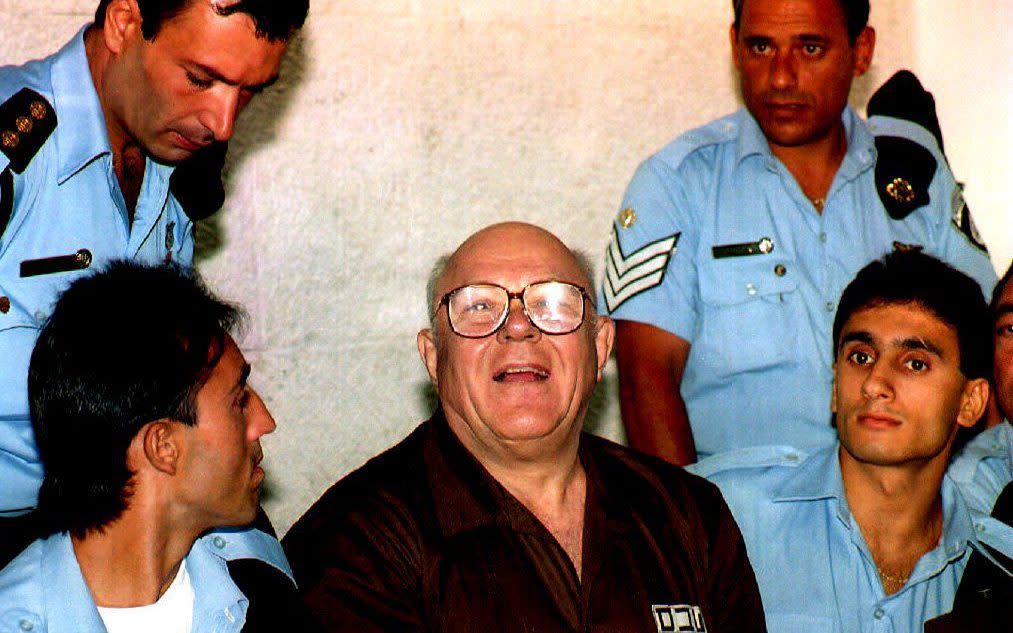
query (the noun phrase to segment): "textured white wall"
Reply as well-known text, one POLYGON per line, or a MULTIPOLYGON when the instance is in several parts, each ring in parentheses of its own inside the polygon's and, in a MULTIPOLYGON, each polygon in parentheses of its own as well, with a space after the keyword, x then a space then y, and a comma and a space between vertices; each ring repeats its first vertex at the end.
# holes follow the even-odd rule
MULTIPOLYGON (((201 267, 223 294, 246 305, 253 321, 241 343, 255 366, 254 381, 278 419, 279 431, 265 441, 271 493, 264 502, 282 533, 330 483, 403 436, 429 413, 432 402, 415 348, 415 332, 425 324, 424 285, 432 261, 479 227, 508 218, 540 223, 599 260, 621 194, 637 163, 678 133, 737 107, 727 43, 730 1, 601 0, 597 2, 312 0, 311 18, 286 59, 283 82, 253 104, 240 123, 227 166, 230 194, 224 211, 200 228, 201 267)), ((55 50, 91 14, 95 0, 51 0, 42 9, 19 0, 0 0, 0 63, 20 61, 55 50)), ((853 101, 863 105, 874 88, 901 66, 923 71, 910 24, 915 0, 875 0, 872 22, 879 27, 879 49, 871 74, 857 84, 853 101)), ((977 163, 960 163, 959 175, 969 182, 968 196, 992 249, 1009 254, 1012 245, 1004 196, 978 199, 977 163)), ((613 438, 620 437, 613 372, 599 391, 591 428, 613 438)), ((957 131, 953 120, 974 117, 960 110, 942 113, 949 151, 976 147, 976 135, 957 131)), ((1004 148, 989 158, 1009 173, 1009 153, 1004 148)), ((992 85, 1009 106, 1009 72, 1005 83, 992 85)), ((976 10, 990 22, 992 3, 982 0, 976 10)), ((951 94, 949 85, 932 85, 937 96, 951 94)), ((962 104, 987 95, 956 95, 962 104)))

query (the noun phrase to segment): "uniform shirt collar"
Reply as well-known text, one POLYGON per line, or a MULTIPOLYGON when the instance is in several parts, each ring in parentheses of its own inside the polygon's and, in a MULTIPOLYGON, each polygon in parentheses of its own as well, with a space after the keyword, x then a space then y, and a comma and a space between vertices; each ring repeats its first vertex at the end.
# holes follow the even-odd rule
MULTIPOLYGON (((844 491, 838 454, 839 443, 816 452, 791 475, 773 497, 774 502, 805 502, 826 499, 836 499, 838 517, 847 526, 854 525, 844 491)), ((940 546, 927 553, 920 562, 916 572, 929 568, 934 573, 956 558, 962 556, 968 546, 977 543, 971 517, 953 481, 948 475, 943 478, 941 489, 943 512, 943 528, 940 546)))
POLYGON ((76 558, 69 533, 60 533, 41 540, 41 577, 46 587, 43 593, 43 611, 46 616, 48 633, 105 633, 106 629, 99 615, 76 558))
MULTIPOLYGON (((850 105, 844 108, 841 116, 845 131, 848 147, 839 171, 841 177, 850 180, 874 165, 876 155, 874 139, 867 126, 850 105)), ((736 166, 749 157, 758 155, 770 161, 775 160, 767 140, 755 119, 745 107, 736 112, 739 133, 737 143, 736 166)))
POLYGON ((64 182, 97 157, 111 152, 103 111, 94 85, 85 50, 84 35, 90 25, 86 25, 55 55, 52 68, 52 85, 58 124, 55 133, 58 156, 58 183, 64 182))

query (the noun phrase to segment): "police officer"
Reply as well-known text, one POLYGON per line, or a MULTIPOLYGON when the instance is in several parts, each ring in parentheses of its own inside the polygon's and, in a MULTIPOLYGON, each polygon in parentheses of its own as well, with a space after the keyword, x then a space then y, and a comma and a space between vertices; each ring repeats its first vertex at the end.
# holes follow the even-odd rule
POLYGON ((864 121, 846 104, 852 79, 868 71, 873 55, 876 33, 868 25, 868 0, 735 0, 730 39, 746 108, 681 136, 639 166, 628 188, 613 227, 602 291, 603 303, 617 323, 616 348, 623 419, 631 445, 679 463, 738 447, 787 443, 804 449, 833 443, 835 436, 828 413, 831 381, 830 330, 841 289, 863 265, 895 249, 923 249, 974 277, 988 293, 996 276, 971 223, 959 189, 946 165, 931 98, 910 74, 900 75, 870 107, 870 120, 864 121))
POLYGON ((289 38, 304 22, 309 0, 267 3, 232 0, 100 0, 93 24, 84 27, 56 54, 23 66, 0 68, 0 288, 0 515, 17 515, 33 508, 42 473, 29 422, 25 374, 32 345, 60 290, 95 266, 116 257, 150 263, 173 261, 190 266, 193 255, 193 221, 170 188, 174 166, 231 137, 236 116, 253 96, 274 82, 289 38))

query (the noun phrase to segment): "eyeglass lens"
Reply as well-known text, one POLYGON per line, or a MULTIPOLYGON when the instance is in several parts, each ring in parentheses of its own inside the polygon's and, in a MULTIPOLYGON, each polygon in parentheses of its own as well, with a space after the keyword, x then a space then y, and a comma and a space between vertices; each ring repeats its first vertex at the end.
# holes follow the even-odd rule
MULTIPOLYGON (((447 304, 451 324, 455 332, 465 337, 481 337, 495 332, 505 320, 510 305, 510 294, 503 288, 492 285, 474 285, 461 288, 450 296, 447 304)), ((547 334, 560 334, 572 332, 579 327, 583 319, 583 295, 579 288, 568 283, 549 281, 530 285, 523 290, 522 299, 525 310, 533 325, 547 334)))

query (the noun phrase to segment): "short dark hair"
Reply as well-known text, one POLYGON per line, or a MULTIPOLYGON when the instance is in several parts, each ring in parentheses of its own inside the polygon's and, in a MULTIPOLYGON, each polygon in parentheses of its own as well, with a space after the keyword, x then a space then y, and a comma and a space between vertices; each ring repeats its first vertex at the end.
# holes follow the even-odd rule
POLYGON ((1004 275, 997 283, 993 291, 990 304, 990 310, 993 324, 997 321, 999 316, 999 303, 1005 289, 1013 279, 1013 262, 1011 262, 1004 275))
MULTIPOLYGON (((870 12, 870 0, 836 0, 844 13, 850 43, 854 45, 858 37, 867 25, 870 12)), ((734 16, 733 26, 737 32, 739 28, 744 4, 746 0, 732 0, 734 16)))
MULTIPOLYGON (((257 36, 273 41, 286 41, 304 24, 309 9, 309 0, 240 0, 229 6, 215 9, 220 15, 227 16, 237 13, 245 13, 253 19, 257 36)), ((195 0, 136 0, 142 17, 141 27, 143 36, 150 41, 155 37, 163 24, 189 7, 195 0)), ((111 0, 100 0, 95 16, 95 25, 101 27, 104 23, 107 8, 111 0)))
POLYGON ((856 311, 886 305, 915 304, 927 310, 956 331, 960 356, 960 371, 968 378, 990 378, 992 358, 991 321, 988 308, 981 289, 977 282, 936 258, 918 251, 894 251, 883 258, 869 264, 861 270, 843 292, 833 325, 834 357, 836 361, 841 331, 848 320, 856 311))
POLYGON ((68 531, 80 537, 120 517, 129 500, 132 474, 126 464, 127 448, 145 424, 161 419, 172 419, 191 426, 196 424, 196 396, 223 353, 227 334, 243 318, 239 309, 214 297, 196 274, 175 265, 146 266, 128 262, 115 262, 97 274, 78 279, 61 295, 34 348, 29 367, 28 392, 33 428, 45 473, 39 496, 38 511, 45 534, 68 531))

